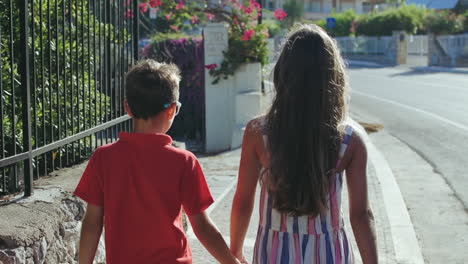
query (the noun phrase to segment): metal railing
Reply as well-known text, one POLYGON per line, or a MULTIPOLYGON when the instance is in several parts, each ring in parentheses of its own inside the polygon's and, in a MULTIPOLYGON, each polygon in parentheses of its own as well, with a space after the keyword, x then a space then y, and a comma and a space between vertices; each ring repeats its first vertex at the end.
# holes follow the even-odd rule
POLYGON ((385 54, 389 50, 391 46, 393 41, 391 36, 385 36, 383 37, 337 37, 335 38, 339 46, 342 53, 345 54, 351 54, 376 55, 385 54))
POLYGON ((1 0, 0 5, 0 115, 2 122, 0 128, 0 195, 13 194, 24 191, 25 196, 31 195, 33 190, 33 180, 54 170, 81 162, 88 157, 97 146, 116 140, 118 132, 131 129, 130 119, 125 113, 122 104, 125 91, 124 74, 128 68, 138 57, 138 1, 90 0, 1 0))
POLYGON ((437 40, 444 51, 453 61, 457 58, 464 57, 468 57, 468 34, 461 34, 459 35, 447 35, 437 36, 437 40))

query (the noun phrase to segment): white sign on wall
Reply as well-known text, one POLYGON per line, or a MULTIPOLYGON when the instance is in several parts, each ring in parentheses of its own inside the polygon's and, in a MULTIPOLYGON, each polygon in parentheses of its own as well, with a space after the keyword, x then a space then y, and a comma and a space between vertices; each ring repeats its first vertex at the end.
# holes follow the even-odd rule
POLYGON ((227 50, 228 44, 228 35, 227 31, 226 24, 222 23, 210 23, 204 30, 205 59, 205 64, 209 65, 210 64, 220 64, 223 59, 223 51, 227 50))

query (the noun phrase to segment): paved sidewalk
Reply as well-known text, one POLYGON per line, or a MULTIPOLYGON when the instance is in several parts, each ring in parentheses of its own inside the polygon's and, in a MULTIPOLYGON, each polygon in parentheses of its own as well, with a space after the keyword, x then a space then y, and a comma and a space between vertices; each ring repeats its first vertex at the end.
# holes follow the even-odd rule
MULTIPOLYGON (((236 150, 213 156, 199 157, 206 174, 207 180, 211 188, 216 201, 214 205, 210 209, 210 215, 225 237, 226 240, 229 244, 229 229, 231 206, 235 190, 235 184, 240 156, 240 150, 236 150)), ((386 212, 381 190, 380 183, 373 167, 369 165, 368 183, 369 187, 369 197, 376 220, 376 228, 378 240, 379 259, 379 263, 396 263, 392 234, 391 235, 390 224, 386 212)), ((245 245, 245 253, 248 260, 252 260, 253 249, 258 221, 258 199, 259 193, 257 190, 257 199, 254 210, 245 245)), ((194 257, 194 263, 218 263, 209 254, 192 234, 189 235, 194 257)), ((360 258, 349 222, 348 209, 348 202, 346 188, 344 188, 343 199, 343 209, 348 235, 353 245, 356 259, 356 263, 361 263, 360 258)))
POLYGON ((200 154, 196 156, 199 160, 205 173, 206 178, 211 191, 213 196, 215 200, 215 204, 208 209, 211 210, 216 207, 219 200, 222 200, 229 190, 233 188, 233 183, 234 185, 237 178, 238 168, 240 160, 241 149, 230 151, 224 152, 214 155, 210 155, 200 154))

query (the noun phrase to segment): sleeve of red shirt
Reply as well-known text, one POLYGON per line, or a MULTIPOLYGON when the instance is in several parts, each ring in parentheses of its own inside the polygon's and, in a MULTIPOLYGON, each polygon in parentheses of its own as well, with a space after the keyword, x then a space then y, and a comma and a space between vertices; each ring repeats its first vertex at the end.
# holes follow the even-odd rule
POLYGON ((102 174, 100 173, 99 148, 92 156, 89 161, 85 171, 74 193, 75 195, 79 197, 88 203, 98 206, 104 206, 104 201, 102 174))
POLYGON ((188 161, 186 165, 185 174, 183 175, 181 187, 182 197, 182 204, 185 211, 188 215, 193 215, 201 213, 209 207, 214 201, 205 178, 203 171, 199 162, 194 156, 191 156, 188 161))

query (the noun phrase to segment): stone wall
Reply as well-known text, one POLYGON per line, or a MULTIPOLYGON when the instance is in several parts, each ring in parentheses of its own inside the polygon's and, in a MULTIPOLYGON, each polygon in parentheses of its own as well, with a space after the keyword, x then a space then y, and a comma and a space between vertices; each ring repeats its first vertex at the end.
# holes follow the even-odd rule
MULTIPOLYGON (((81 220, 85 212, 86 204, 78 198, 73 196, 72 192, 78 183, 86 164, 82 164, 73 168, 64 169, 54 173, 51 177, 45 178, 35 182, 35 190, 32 197, 24 198, 20 195, 12 198, 9 203, 0 206, 0 264, 45 263, 77 263, 79 234, 81 229, 81 220)), ((95 259, 97 263, 105 263, 105 251, 102 237, 95 259)))

